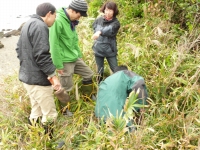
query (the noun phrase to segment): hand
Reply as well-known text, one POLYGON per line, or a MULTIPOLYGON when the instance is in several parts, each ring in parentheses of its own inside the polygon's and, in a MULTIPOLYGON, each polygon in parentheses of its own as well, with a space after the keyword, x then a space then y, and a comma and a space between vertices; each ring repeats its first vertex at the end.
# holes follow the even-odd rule
POLYGON ((57 91, 61 90, 61 86, 60 82, 56 76, 52 76, 54 77, 48 78, 48 79, 51 83, 53 87, 53 89, 57 91))
POLYGON ((94 35, 93 33, 92 39, 96 40, 100 35, 101 33, 101 31, 97 31, 97 33, 96 31, 94 35))
POLYGON ((64 71, 63 70, 62 68, 61 70, 57 70, 57 72, 61 75, 62 75, 64 71))

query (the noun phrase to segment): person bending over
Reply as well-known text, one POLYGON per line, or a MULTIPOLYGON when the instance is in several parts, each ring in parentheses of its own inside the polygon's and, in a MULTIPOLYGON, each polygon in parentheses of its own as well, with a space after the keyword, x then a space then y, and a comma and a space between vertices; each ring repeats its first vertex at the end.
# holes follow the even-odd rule
MULTIPOLYGON (((106 119, 110 117, 109 112, 115 117, 120 114, 121 111, 123 111, 124 105, 127 98, 132 91, 133 91, 137 92, 139 88, 139 90, 137 104, 141 104, 146 105, 147 103, 147 97, 148 95, 146 86, 145 82, 143 78, 137 74, 131 71, 129 71, 127 67, 123 65, 116 67, 113 74, 100 83, 98 92, 97 93, 97 98, 95 108, 95 116, 99 118, 103 117, 106 122, 106 119)), ((141 109, 137 107, 133 108, 138 112, 142 111, 141 110, 141 109)))

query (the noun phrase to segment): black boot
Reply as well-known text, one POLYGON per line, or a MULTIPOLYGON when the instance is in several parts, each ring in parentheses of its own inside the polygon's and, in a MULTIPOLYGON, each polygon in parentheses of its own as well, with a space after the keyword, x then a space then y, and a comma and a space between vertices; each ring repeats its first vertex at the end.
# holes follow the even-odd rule
POLYGON ((103 79, 103 73, 99 73, 96 79, 98 84, 100 84, 100 83, 103 79))
POLYGON ((60 141, 57 146, 57 147, 55 148, 60 149, 65 145, 65 142, 64 141, 60 141))
POLYGON ((70 111, 68 110, 70 109, 65 109, 62 114, 66 116, 72 117, 73 115, 74 114, 70 111))
POLYGON ((54 138, 53 137, 53 129, 54 123, 53 122, 49 123, 51 122, 47 122, 47 124, 46 122, 44 126, 43 124, 44 131, 45 129, 45 134, 48 134, 50 139, 54 138))
POLYGON ((90 81, 82 81, 81 90, 82 94, 88 98, 89 96, 89 98, 93 98, 94 101, 95 100, 97 99, 94 99, 95 95, 94 97, 95 93, 95 90, 94 85, 92 80, 88 80, 90 81))

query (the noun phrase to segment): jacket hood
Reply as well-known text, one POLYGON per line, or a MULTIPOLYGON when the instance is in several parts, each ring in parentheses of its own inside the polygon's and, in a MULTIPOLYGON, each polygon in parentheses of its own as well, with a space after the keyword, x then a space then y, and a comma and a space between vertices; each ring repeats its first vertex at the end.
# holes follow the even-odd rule
POLYGON ((64 7, 60 8, 56 10, 57 15, 56 19, 57 17, 61 17, 64 18, 67 22, 71 22, 70 21, 67 17, 64 11, 64 9, 65 9, 67 8, 64 7))

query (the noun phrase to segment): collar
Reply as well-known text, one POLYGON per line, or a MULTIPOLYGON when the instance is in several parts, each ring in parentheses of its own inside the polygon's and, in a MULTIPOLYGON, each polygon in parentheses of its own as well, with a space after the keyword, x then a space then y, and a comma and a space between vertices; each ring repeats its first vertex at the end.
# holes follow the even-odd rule
POLYGON ((65 13, 65 14, 69 20, 70 22, 70 26, 72 31, 76 30, 75 29, 75 26, 78 25, 79 21, 75 20, 76 21, 71 21, 69 15, 64 7, 63 9, 65 13))
POLYGON ((107 19, 104 15, 104 19, 107 21, 109 21, 113 20, 113 18, 109 19, 107 19))

